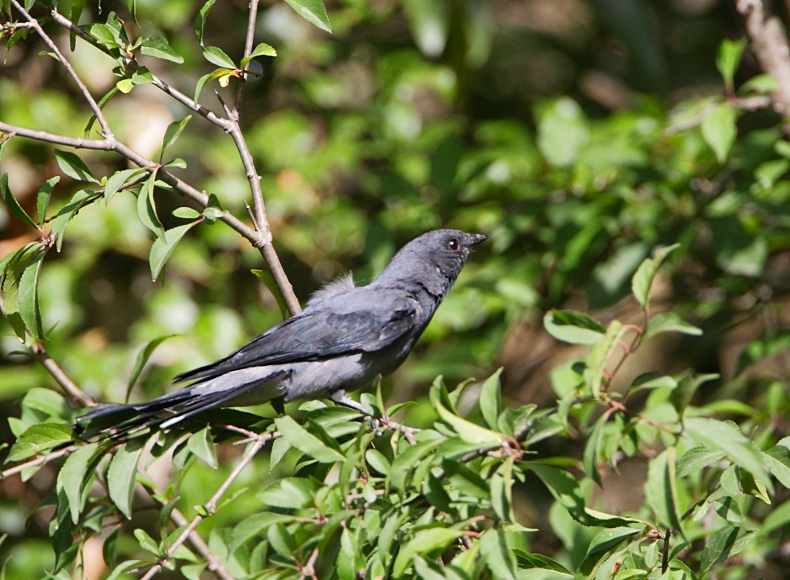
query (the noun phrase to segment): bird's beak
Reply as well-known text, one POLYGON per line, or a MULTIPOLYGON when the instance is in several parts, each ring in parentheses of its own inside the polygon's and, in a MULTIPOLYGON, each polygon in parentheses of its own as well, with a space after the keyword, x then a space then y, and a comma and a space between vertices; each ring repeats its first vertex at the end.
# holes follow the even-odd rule
POLYGON ((469 234, 470 242, 469 240, 468 246, 471 247, 475 246, 483 242, 488 239, 488 236, 481 234, 469 234))

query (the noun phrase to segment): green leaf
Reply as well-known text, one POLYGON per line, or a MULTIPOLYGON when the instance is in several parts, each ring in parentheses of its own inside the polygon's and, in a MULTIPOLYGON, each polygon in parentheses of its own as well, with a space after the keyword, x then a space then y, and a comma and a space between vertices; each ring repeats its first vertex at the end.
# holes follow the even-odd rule
POLYGON ((703 138, 713 151, 719 164, 723 164, 726 160, 737 136, 736 111, 726 103, 722 103, 717 106, 706 115, 701 124, 701 129, 703 138))
POLYGON ((136 181, 137 178, 145 173, 145 169, 139 168, 131 168, 116 172, 108 178, 104 185, 104 197, 106 202, 109 202, 111 199, 121 188, 125 183, 136 181))
POLYGON ((700 556, 700 577, 715 566, 736 555, 741 552, 754 536, 756 532, 733 526, 725 526, 712 534, 708 540, 700 556))
POLYGON ((299 509, 307 507, 314 504, 316 491, 318 490, 318 485, 315 481, 303 478, 291 477, 287 477, 278 480, 269 485, 256 495, 256 499, 271 507, 289 509, 299 509))
POLYGON ((241 67, 245 67, 251 60, 259 56, 264 56, 277 57, 277 52, 273 47, 266 43, 259 43, 252 51, 249 56, 242 58, 241 63, 241 67))
POLYGON ((131 79, 134 85, 138 86, 150 84, 154 82, 154 79, 152 74, 147 67, 141 66, 132 73, 131 79))
POLYGON ((165 238, 165 231, 158 217, 154 197, 154 188, 156 180, 157 170, 153 170, 142 186, 138 194, 137 201, 137 211, 140 221, 159 238, 165 238))
POLYGON ((676 463, 676 450, 673 446, 668 448, 649 462, 647 479, 645 485, 645 494, 646 500, 655 514, 660 525, 664 528, 669 528, 677 532, 683 532, 679 516, 676 463))
POLYGON ((107 484, 109 497, 127 519, 132 519, 132 503, 139 459, 144 449, 145 440, 137 438, 130 441, 119 447, 112 459, 107 472, 107 484))
POLYGON ((642 390, 648 390, 660 388, 667 388, 674 389, 678 384, 677 380, 670 376, 655 372, 648 372, 640 375, 634 380, 629 389, 629 393, 636 392, 642 390))
POLYGON ((199 458, 213 469, 217 469, 218 465, 214 444, 211 436, 209 427, 206 427, 190 436, 187 442, 187 449, 199 458))
POLYGON ((75 154, 71 152, 55 149, 54 153, 56 157, 58 165, 63 173, 75 180, 88 182, 99 183, 99 181, 95 178, 86 164, 75 154))
POLYGON ((550 164, 556 167, 569 167, 576 161, 580 153, 590 140, 590 131, 587 120, 580 106, 573 100, 567 97, 563 97, 553 101, 544 103, 538 110, 538 131, 537 144, 541 153, 550 164))
POLYGON ((502 405, 500 379, 503 368, 501 367, 491 375, 483 384, 480 391, 479 402, 480 409, 484 419, 489 428, 496 429, 498 424, 498 419, 502 405))
POLYGON ((78 522, 83 506, 83 492, 84 484, 94 462, 97 453, 100 449, 98 443, 91 443, 78 449, 69 455, 58 474, 56 486, 59 500, 65 497, 73 524, 78 522))
POLYGON ((144 38, 141 44, 140 50, 141 54, 152 57, 173 62, 179 64, 183 63, 184 59, 173 50, 166 39, 162 37, 152 38, 144 38))
POLYGON ((19 313, 26 329, 36 339, 41 340, 45 339, 42 323, 40 308, 38 287, 41 268, 46 249, 35 254, 31 260, 24 269, 19 280, 18 295, 19 313))
POLYGON ((587 433, 583 456, 583 463, 586 474, 600 487, 603 487, 601 476, 598 467, 599 456, 604 429, 611 416, 611 412, 606 412, 599 417, 591 430, 587 433))
POLYGON ((413 558, 417 554, 426 556, 437 555, 454 543, 460 537, 464 535, 465 531, 438 527, 420 530, 416 532, 412 538, 400 549, 394 563, 393 572, 393 577, 401 577, 412 564, 413 558))
POLYGON ((430 395, 431 403, 441 419, 452 427, 461 439, 465 442, 482 446, 492 446, 501 445, 508 438, 503 434, 495 432, 475 424, 452 413, 442 404, 440 392, 440 388, 435 386, 431 388, 430 395))
POLYGON ((295 448, 299 450, 322 463, 330 463, 340 461, 346 461, 346 458, 338 451, 325 444, 322 440, 308 432, 305 428, 300 425, 292 418, 288 416, 283 416, 275 419, 275 424, 277 429, 288 442, 295 448))
POLYGON ((720 375, 714 374, 706 374, 702 375, 691 375, 684 377, 678 382, 678 386, 670 393, 670 402, 680 415, 682 414, 691 402, 694 395, 699 386, 709 381, 718 379, 720 375))
POLYGON ((43 225, 46 218, 46 212, 48 208, 50 199, 55 185, 59 182, 60 178, 58 175, 45 181, 39 190, 37 197, 37 216, 39 225, 43 225))
POLYGON ((24 342, 28 333, 38 338, 43 338, 37 292, 37 284, 41 263, 46 249, 41 243, 31 243, 23 247, 6 257, 0 264, 0 292, 2 296, 2 310, 18 337, 24 342))
POLYGON ((106 580, 117 580, 120 578, 128 578, 131 570, 145 565, 150 563, 142 560, 133 559, 122 562, 112 570, 112 572, 107 576, 106 580))
POLYGON ((169 124, 164 135, 159 161, 161 163, 166 150, 177 140, 182 133, 186 125, 192 117, 188 115, 180 120, 169 124))
POLYGON ((677 332, 681 334, 695 336, 701 336, 703 333, 701 329, 685 321, 676 313, 670 311, 652 315, 649 320, 645 331, 643 335, 643 340, 665 332, 677 332))
POLYGON ((388 477, 389 484, 396 489, 401 490, 405 490, 408 476, 414 466, 441 444, 443 438, 439 438, 426 441, 421 441, 414 445, 409 446, 395 457, 390 468, 390 473, 388 477))
POLYGON ((492 577, 498 580, 516 580, 515 563, 513 554, 509 549, 507 545, 504 533, 500 530, 494 528, 486 531, 481 537, 479 543, 481 556, 491 573, 492 577))
POLYGON ((149 262, 151 270, 152 280, 156 280, 178 244, 183 237, 189 230, 200 222, 200 219, 186 224, 178 226, 166 231, 163 236, 155 239, 152 245, 149 257, 149 262))
POLYGON ((632 279, 632 293, 643 308, 647 308, 649 297, 649 292, 656 274, 661 265, 668 255, 680 246, 680 244, 663 247, 655 250, 653 257, 645 260, 639 266, 632 279))
POLYGON ((390 464, 386 457, 379 451, 371 448, 365 452, 365 458, 368 465, 381 475, 386 476, 390 473, 390 464))
POLYGON ((318 28, 327 32, 332 33, 332 28, 324 5, 321 0, 285 0, 289 6, 294 9, 298 15, 318 28))
POLYGON ((734 76, 740 64, 743 52, 747 44, 747 38, 743 37, 737 40, 724 39, 720 45, 716 60, 716 65, 723 78, 726 90, 729 95, 734 94, 734 76))
POLYGON ((65 230, 69 222, 79 210, 93 202, 100 197, 96 194, 85 190, 79 190, 74 195, 68 204, 61 209, 51 223, 50 230, 51 236, 56 237, 56 249, 60 253, 65 235, 65 230))
POLYGON ((515 517, 513 512, 512 501, 513 471, 514 457, 511 456, 504 462, 490 478, 490 487, 491 503, 495 513, 502 520, 506 522, 515 522, 515 517))
POLYGON ((148 342, 143 349, 139 351, 132 371, 128 380, 127 385, 125 400, 128 403, 131 391, 136 383, 139 376, 145 365, 156 348, 164 341, 178 335, 172 334, 158 337, 148 342))
POLYGON ((61 423, 51 423, 47 422, 30 426, 22 435, 18 437, 11 448, 5 461, 11 463, 24 460, 70 443, 74 440, 74 434, 69 426, 61 423))
MULTIPOLYGON (((559 573, 563 575, 573 577, 572 573, 560 563, 548 557, 539 554, 529 553, 519 549, 514 549, 513 552, 517 559, 518 566, 520 570, 538 568, 536 569, 550 570, 559 573)), ((547 576, 552 579, 556 576, 547 576)))
POLYGON ((294 520, 294 516, 271 512, 260 512, 247 517, 237 524, 233 529, 232 536, 232 540, 229 547, 231 553, 236 551, 240 546, 252 538, 262 535, 267 529, 276 524, 290 522, 294 520))
POLYGON ((130 78, 125 78, 116 82, 115 86, 120 92, 124 94, 128 94, 134 89, 135 85, 134 81, 130 78))
POLYGON ((551 336, 562 342, 573 344, 593 345, 600 341, 606 331, 599 323, 581 312, 569 310, 560 310, 553 309, 544 314, 544 327, 551 336))
POLYGON ((773 493, 773 484, 759 451, 754 446, 750 440, 743 435, 738 427, 732 421, 721 421, 704 417, 684 418, 684 432, 699 444, 709 449, 720 450, 734 463, 750 473, 760 483, 773 493))
POLYGON ((790 488, 790 449, 780 443, 775 445, 762 453, 762 458, 768 469, 785 488, 790 488))
POLYGON ((161 553, 160 547, 157 543, 145 530, 139 528, 134 530, 133 534, 139 543, 140 547, 158 557, 161 553))
POLYGON ((624 334, 628 331, 619 320, 612 320, 603 338, 593 346, 587 359, 587 368, 584 373, 587 382, 590 386, 592 396, 596 399, 600 399, 602 389, 604 384, 606 368, 611 356, 617 349, 621 348, 621 341, 624 334))
POLYGON ((699 472, 705 467, 724 458, 724 453, 719 450, 712 450, 702 446, 695 446, 684 453, 677 463, 677 477, 684 478, 693 473, 699 472))
POLYGON ((283 319, 287 318, 289 313, 287 305, 277 284, 272 273, 268 270, 252 269, 251 273, 259 279, 273 295, 278 305, 283 319))
POLYGON ((236 77, 236 70, 227 68, 219 68, 200 77, 197 82, 193 102, 198 103, 199 96, 206 83, 219 78, 221 86, 227 86, 228 82, 227 81, 231 76, 236 77))
POLYGON ((194 209, 190 207, 183 206, 177 208, 173 210, 172 215, 179 218, 193 220, 197 219, 201 217, 201 213, 194 209))
POLYGON ((219 48, 214 46, 204 47, 203 54, 204 57, 207 61, 216 66, 234 70, 238 68, 232 59, 223 51, 219 48))
POLYGON ((12 214, 25 223, 35 229, 38 229, 38 225, 35 222, 19 204, 18 202, 11 192, 8 182, 8 173, 3 173, 2 178, 0 178, 0 192, 5 202, 12 214))
POLYGON ((207 0, 201 8, 195 19, 195 33, 201 46, 203 46, 203 38, 205 25, 208 15, 216 0, 207 0))

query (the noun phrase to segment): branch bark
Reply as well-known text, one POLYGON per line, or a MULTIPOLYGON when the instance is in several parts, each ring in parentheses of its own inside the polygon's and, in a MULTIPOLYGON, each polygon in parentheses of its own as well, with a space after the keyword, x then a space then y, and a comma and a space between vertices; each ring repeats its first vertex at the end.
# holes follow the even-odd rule
MULTIPOLYGON (((790 117, 790 48, 784 26, 778 17, 769 15, 764 0, 736 0, 735 5, 738 12, 743 15, 745 27, 750 39, 750 45, 763 71, 775 78, 778 84, 778 88, 772 95, 772 102, 774 110, 785 118, 790 117)), ((790 126, 786 120, 784 128, 786 133, 790 131, 790 126)))

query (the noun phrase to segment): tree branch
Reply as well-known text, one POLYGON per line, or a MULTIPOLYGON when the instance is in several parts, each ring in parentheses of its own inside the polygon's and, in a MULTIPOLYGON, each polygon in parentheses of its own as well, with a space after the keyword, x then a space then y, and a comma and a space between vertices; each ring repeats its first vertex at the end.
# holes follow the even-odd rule
MULTIPOLYGON (((250 0, 249 7, 249 14, 248 19, 244 53, 243 58, 249 57, 253 49, 254 37, 256 27, 258 6, 259 0, 250 0)), ((239 79, 239 85, 237 90, 236 101, 234 106, 235 116, 237 120, 240 118, 240 111, 247 83, 246 74, 242 74, 239 79)), ((249 70, 249 64, 243 68, 245 73, 249 70)))
POLYGON ((63 55, 57 46, 51 38, 43 29, 40 25, 17 0, 10 0, 12 5, 18 10, 47 45, 58 58, 61 63, 78 87, 97 119, 102 129, 102 133, 105 138, 112 138, 112 131, 98 104, 92 96, 87 88, 69 62, 63 55))
MULTIPOLYGON (((272 245, 272 238, 259 178, 254 162, 239 125, 239 112, 246 83, 242 74, 235 109, 225 118, 220 117, 152 74, 153 84, 162 91, 231 135, 238 149, 250 186, 255 212, 256 232, 229 214, 220 218, 248 240, 260 252, 270 271, 290 313, 294 315, 301 312, 301 307, 277 254, 272 245)), ((31 138, 82 148, 99 148, 118 152, 142 167, 151 167, 153 162, 142 162, 145 158, 136 154, 132 156, 122 150, 123 145, 113 140, 111 132, 104 135, 116 144, 111 147, 86 147, 85 140, 80 140, 80 144, 71 144, 62 140, 41 139, 37 136, 27 135, 31 138)), ((52 10, 50 14, 54 21, 104 53, 109 54, 108 50, 96 41, 92 36, 56 10, 52 10)), ((163 169, 158 174, 164 181, 203 206, 207 206, 208 196, 175 178, 163 169)), ((253 46, 258 0, 251 0, 244 57, 249 56, 253 46)), ((137 70, 140 66, 134 58, 123 57, 123 65, 132 70, 137 70)), ((102 118, 100 110, 97 118, 101 122, 102 118)), ((102 142, 94 139, 93 144, 102 142)), ((16 133, 25 136, 20 130, 16 133)))
MULTIPOLYGON (((279 437, 279 433, 268 433, 257 437, 248 447, 240 461, 217 490, 204 507, 208 515, 213 515, 216 511, 217 504, 232 484, 267 442, 279 437)), ((173 543, 169 546, 166 556, 159 562, 151 567, 141 580, 150 580, 160 571, 164 563, 170 559, 175 552, 190 536, 205 517, 198 513, 173 543)), ((186 518, 184 521, 182 525, 186 524, 186 518)))
MULTIPOLYGON (((785 31, 781 20, 775 16, 768 16, 764 0, 736 0, 735 5, 738 12, 744 16, 746 30, 750 38, 750 45, 762 69, 777 80, 778 87, 772 96, 774 110, 783 117, 790 117, 790 49, 785 31)), ((785 122, 785 132, 790 131, 790 126, 785 122)))
POLYGON ((95 401, 81 390, 66 374, 56 361, 50 358, 42 343, 37 343, 32 346, 30 350, 33 356, 49 373, 67 395, 76 403, 82 407, 86 407, 94 405, 95 401))
MULTIPOLYGON (((169 85, 154 74, 150 73, 154 86, 194 112, 202 116, 212 123, 227 131, 229 127, 229 121, 218 116, 210 110, 196 102, 191 98, 169 85)), ((49 12, 54 21, 98 50, 111 57, 110 52, 91 35, 54 9, 49 12)), ((123 65, 133 71, 137 71, 141 65, 132 57, 122 57, 123 65)))

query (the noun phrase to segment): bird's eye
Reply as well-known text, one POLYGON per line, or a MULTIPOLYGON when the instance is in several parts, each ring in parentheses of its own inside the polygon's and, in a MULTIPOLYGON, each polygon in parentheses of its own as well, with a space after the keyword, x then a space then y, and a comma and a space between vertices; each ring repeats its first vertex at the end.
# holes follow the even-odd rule
POLYGON ((460 245, 458 241, 458 240, 453 238, 448 242, 448 246, 450 250, 456 251, 459 249, 460 245))

